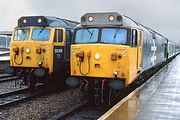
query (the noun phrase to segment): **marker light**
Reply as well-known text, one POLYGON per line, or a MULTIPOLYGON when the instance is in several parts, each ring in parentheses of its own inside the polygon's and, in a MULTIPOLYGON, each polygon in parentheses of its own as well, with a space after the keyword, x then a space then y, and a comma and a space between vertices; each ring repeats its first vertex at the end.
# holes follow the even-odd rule
POLYGON ((89 16, 88 19, 89 22, 91 22, 95 19, 91 16, 89 16))
POLYGON ((24 18, 23 23, 27 23, 27 20, 25 19, 24 18))
POLYGON ((115 20, 115 17, 112 15, 109 16, 109 21, 111 21, 111 22, 115 20))
POLYGON ((43 20, 39 18, 38 21, 38 23, 41 23, 42 21, 43 20))
POLYGON ((114 75, 118 75, 118 71, 114 71, 114 75))
POLYGON ((24 51, 26 51, 26 53, 30 53, 30 49, 28 48, 24 51))
POLYGON ((100 59, 100 54, 96 53, 98 54, 95 54, 95 59, 100 59))
POLYGON ((119 71, 115 69, 113 73, 116 77, 117 76, 119 71))
POLYGON ((38 62, 39 66, 42 66, 43 62, 38 62))

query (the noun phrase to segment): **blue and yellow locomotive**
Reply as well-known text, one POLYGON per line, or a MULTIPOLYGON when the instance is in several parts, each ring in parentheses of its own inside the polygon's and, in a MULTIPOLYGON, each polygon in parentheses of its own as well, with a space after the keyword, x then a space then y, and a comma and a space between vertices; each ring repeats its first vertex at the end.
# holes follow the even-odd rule
POLYGON ((69 57, 70 47, 72 36, 72 32, 74 28, 78 23, 78 22, 58 18, 54 17, 42 16, 29 16, 25 17, 21 17, 18 21, 18 26, 14 29, 11 42, 10 57, 10 68, 5 69, 9 73, 13 73, 23 78, 24 82, 30 86, 35 86, 39 82, 51 82, 49 81, 58 82, 63 82, 65 74, 68 74, 69 68, 69 57))
POLYGON ((75 28, 73 42, 71 46, 71 76, 66 80, 66 84, 71 87, 76 87, 80 85, 85 95, 93 94, 95 101, 99 100, 101 102, 108 99, 110 101, 115 97, 117 93, 135 81, 139 77, 142 75, 146 75, 147 72, 160 65, 164 63, 168 59, 167 48, 168 44, 168 40, 160 34, 136 22, 130 18, 126 16, 121 15, 115 12, 110 13, 87 13, 81 17, 81 24, 75 28))

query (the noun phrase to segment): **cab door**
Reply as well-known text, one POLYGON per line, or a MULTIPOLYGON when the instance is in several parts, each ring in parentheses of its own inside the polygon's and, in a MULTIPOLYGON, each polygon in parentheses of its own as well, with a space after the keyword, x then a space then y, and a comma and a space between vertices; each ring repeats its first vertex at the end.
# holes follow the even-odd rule
POLYGON ((67 29, 66 31, 66 35, 65 48, 64 52, 66 53, 64 53, 65 55, 64 57, 65 61, 70 61, 70 47, 72 40, 72 33, 70 29, 67 29))
POLYGON ((135 47, 137 52, 136 58, 138 59, 135 61, 137 61, 136 64, 137 73, 140 73, 142 68, 142 31, 141 31, 137 29, 133 29, 132 32, 132 36, 133 34, 132 39, 133 47, 135 47))
POLYGON ((142 68, 142 39, 143 35, 142 37, 142 31, 138 30, 137 31, 137 66, 138 72, 140 72, 142 68))
POLYGON ((59 73, 62 68, 64 61, 64 50, 65 38, 64 34, 65 36, 65 30, 60 28, 56 28, 58 29, 55 29, 54 33, 53 48, 53 72, 56 73, 58 72, 59 73))

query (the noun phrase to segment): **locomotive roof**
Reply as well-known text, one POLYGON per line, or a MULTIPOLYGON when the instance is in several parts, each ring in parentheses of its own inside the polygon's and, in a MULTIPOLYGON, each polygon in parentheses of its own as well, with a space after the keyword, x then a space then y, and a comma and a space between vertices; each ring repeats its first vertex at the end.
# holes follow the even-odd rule
POLYGON ((122 15, 116 12, 105 12, 103 13, 88 13, 84 14, 81 18, 81 23, 79 27, 82 26, 92 27, 95 26, 118 26, 134 28, 138 28, 149 32, 155 36, 155 34, 158 34, 160 36, 166 38, 157 32, 137 22, 129 17, 128 17, 124 15, 122 15))
POLYGON ((118 14, 120 13, 114 12, 106 12, 108 13, 104 12, 106 13, 87 13, 81 17, 81 25, 84 26, 118 26, 133 27, 137 27, 139 26, 138 23, 137 23, 133 20, 126 16, 122 15, 118 14))
POLYGON ((47 27, 45 26, 54 27, 60 27, 69 28, 73 28, 78 24, 79 24, 78 22, 65 19, 57 18, 58 17, 44 16, 24 16, 18 19, 18 25, 19 27, 32 26, 38 26, 47 27))

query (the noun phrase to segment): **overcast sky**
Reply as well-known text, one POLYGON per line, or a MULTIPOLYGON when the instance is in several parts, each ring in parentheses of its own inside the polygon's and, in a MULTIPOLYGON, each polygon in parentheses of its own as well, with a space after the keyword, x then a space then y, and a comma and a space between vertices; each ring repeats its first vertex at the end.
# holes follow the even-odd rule
POLYGON ((180 33, 179 27, 180 29, 180 0, 0 0, 0 30, 12 30, 17 24, 17 19, 22 16, 33 15, 44 15, 55 16, 68 19, 79 21, 82 15, 88 12, 112 12, 114 11, 124 15, 126 15, 143 24, 144 25, 149 27, 165 36, 169 39, 180 43, 179 37, 180 33))

